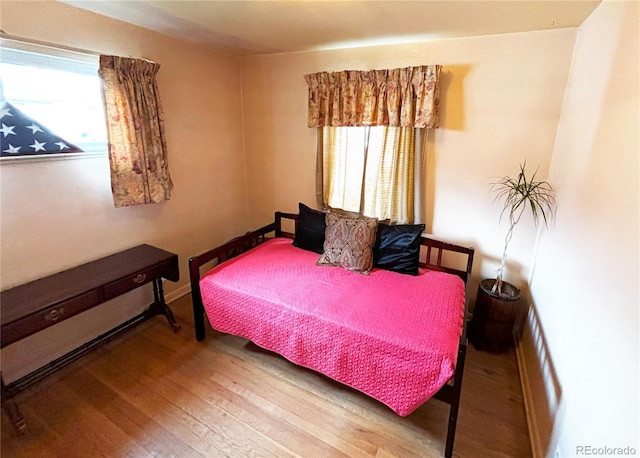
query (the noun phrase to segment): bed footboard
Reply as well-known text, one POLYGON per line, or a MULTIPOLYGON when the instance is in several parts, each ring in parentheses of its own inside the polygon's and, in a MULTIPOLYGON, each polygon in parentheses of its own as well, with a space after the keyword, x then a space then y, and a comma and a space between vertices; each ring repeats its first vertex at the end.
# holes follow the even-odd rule
MULTIPOLYGON (((423 237, 421 243, 425 248, 420 262, 420 266, 428 269, 441 271, 457 275, 464 281, 468 290, 468 280, 470 279, 474 255, 474 249, 470 247, 464 247, 423 237), (463 264, 463 267, 449 267, 446 257, 455 253, 462 258, 459 262, 463 264)), ((450 411, 444 457, 452 457, 456 430, 462 383, 468 343, 467 336, 467 328, 469 319, 468 306, 468 301, 465 302, 463 325, 459 343, 456 367, 453 379, 442 387, 433 397, 450 405, 450 411)))
POLYGON ((197 341, 202 341, 205 337, 205 315, 199 283, 201 274, 201 267, 206 264, 213 263, 216 265, 247 251, 262 243, 269 238, 268 235, 271 234, 276 237, 286 237, 293 238, 294 234, 289 232, 283 231, 281 224, 282 218, 297 220, 297 215, 288 213, 276 212, 274 222, 241 236, 235 238, 222 245, 189 259, 189 270, 194 318, 195 336, 197 341))

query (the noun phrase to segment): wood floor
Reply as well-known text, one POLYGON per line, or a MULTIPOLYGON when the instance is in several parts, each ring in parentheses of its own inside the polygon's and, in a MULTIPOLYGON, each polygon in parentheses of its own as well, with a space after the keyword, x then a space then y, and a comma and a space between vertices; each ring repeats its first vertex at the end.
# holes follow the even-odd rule
MULTIPOLYGON (((30 429, 27 435, 16 437, 6 415, 1 415, 1 457, 119 457, 123 456, 232 457, 292 456, 311 457, 365 456, 386 457, 435 457, 443 454, 449 406, 436 400, 430 400, 407 418, 399 417, 382 404, 316 373, 299 367, 242 339, 210 331, 204 342, 198 343, 193 336, 190 298, 186 295, 171 305, 183 329, 173 334, 163 317, 156 317, 21 393, 16 398, 30 429)), ((467 357, 454 455, 460 457, 531 457, 521 391, 513 352, 497 355, 476 351, 470 345, 467 357)))

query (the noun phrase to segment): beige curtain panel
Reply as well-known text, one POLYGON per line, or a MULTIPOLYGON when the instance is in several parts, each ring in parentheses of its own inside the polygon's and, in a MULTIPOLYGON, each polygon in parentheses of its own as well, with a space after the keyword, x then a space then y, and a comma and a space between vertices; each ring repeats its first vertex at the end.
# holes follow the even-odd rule
POLYGON ((308 127, 373 126, 432 128, 438 127, 438 87, 441 65, 429 65, 386 70, 326 72, 304 75, 308 86, 308 127))
POLYGON ((316 196, 318 209, 338 208, 389 221, 394 224, 412 224, 416 221, 421 222, 422 212, 416 213, 416 199, 420 198, 422 183, 416 181, 416 165, 421 163, 415 156, 421 157, 424 137, 418 128, 392 128, 380 126, 370 128, 328 127, 322 128, 318 135, 318 142, 316 176, 316 196))
POLYGON ((99 73, 103 81, 103 92, 106 108, 112 192, 115 206, 119 207, 162 202, 169 199, 173 185, 169 174, 163 116, 156 81, 156 75, 160 66, 147 60, 101 55, 99 73))

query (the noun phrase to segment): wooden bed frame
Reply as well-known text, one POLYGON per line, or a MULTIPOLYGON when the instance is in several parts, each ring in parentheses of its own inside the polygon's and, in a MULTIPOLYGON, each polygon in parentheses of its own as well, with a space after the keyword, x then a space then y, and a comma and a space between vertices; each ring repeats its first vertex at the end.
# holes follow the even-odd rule
MULTIPOLYGON (((194 318, 195 336, 197 341, 202 341, 205 337, 205 313, 200 288, 201 266, 213 261, 220 263, 249 250, 269 239, 268 235, 272 233, 276 237, 294 238, 295 234, 282 230, 282 219, 297 221, 298 215, 289 213, 276 212, 274 222, 242 236, 233 239, 225 244, 189 259, 189 268, 194 318)), ((423 236, 420 242, 424 248, 421 252, 420 267, 454 274, 460 276, 467 286, 471 273, 474 254, 474 248, 464 247, 427 238, 423 236), (466 266, 464 270, 448 267, 443 262, 443 253, 453 252, 466 257, 466 266)), ((459 343, 457 360, 455 372, 451 381, 443 386, 433 397, 450 405, 447 436, 444 456, 448 458, 452 456, 457 420, 467 346, 468 301, 465 301, 465 310, 462 331, 459 343)))

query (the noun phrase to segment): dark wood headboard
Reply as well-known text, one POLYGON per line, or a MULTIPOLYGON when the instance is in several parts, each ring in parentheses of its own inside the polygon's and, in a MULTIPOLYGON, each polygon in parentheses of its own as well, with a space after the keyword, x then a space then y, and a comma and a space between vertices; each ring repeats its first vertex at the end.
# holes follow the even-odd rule
MULTIPOLYGON (((424 248, 421 252, 420 266, 424 268, 451 273, 459 276, 466 283, 470 277, 474 254, 474 248, 462 246, 437 240, 422 236, 421 244, 424 248), (463 268, 457 268, 447 264, 447 252, 457 253, 465 258, 463 268)), ((282 219, 288 219, 297 221, 298 215, 289 213, 275 212, 275 233, 277 237, 283 237, 294 238, 296 233, 287 232, 282 229, 282 219)))

